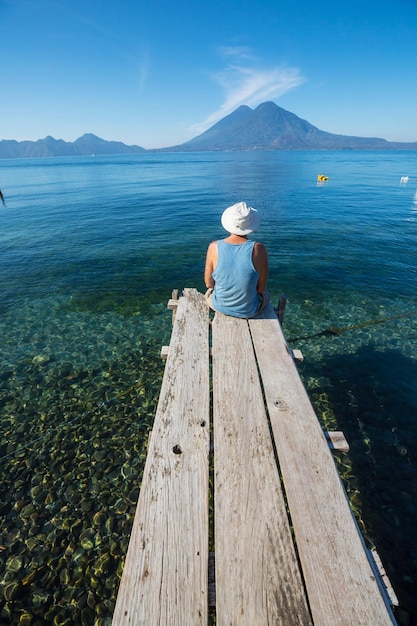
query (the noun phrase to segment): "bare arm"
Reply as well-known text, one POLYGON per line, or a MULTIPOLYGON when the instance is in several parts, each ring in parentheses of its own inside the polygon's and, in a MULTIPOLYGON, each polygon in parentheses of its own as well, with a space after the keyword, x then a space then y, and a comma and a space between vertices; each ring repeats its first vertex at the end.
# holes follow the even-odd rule
POLYGON ((259 277, 257 287, 257 292, 262 294, 265 290, 267 285, 268 273, 268 256, 266 247, 262 243, 256 242, 254 246, 252 259, 255 268, 259 273, 259 277))
POLYGON ((218 257, 217 242, 211 242, 208 248, 206 258, 206 262, 204 276, 204 280, 207 288, 214 288, 215 282, 212 276, 212 274, 217 264, 218 257))

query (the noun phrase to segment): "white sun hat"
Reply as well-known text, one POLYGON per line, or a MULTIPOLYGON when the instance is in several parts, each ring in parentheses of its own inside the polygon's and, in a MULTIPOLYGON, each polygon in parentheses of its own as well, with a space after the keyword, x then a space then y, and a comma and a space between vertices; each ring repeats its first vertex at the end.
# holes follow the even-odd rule
POLYGON ((259 226, 260 220, 260 216, 257 210, 251 207, 248 207, 245 202, 239 202, 227 208, 223 213, 221 219, 221 223, 224 229, 232 234, 245 236, 253 232, 259 226))

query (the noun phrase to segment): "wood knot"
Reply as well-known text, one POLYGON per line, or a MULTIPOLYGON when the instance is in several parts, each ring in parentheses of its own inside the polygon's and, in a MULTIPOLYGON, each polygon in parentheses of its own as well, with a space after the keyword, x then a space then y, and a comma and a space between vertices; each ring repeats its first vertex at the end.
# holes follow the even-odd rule
POLYGON ((142 576, 142 579, 146 579, 149 575, 149 571, 147 566, 145 566, 145 569, 142 576))
POLYGON ((285 401, 278 399, 276 400, 275 400, 274 404, 278 409, 282 411, 287 409, 288 407, 285 401))
POLYGON ((173 448, 173 453, 178 455, 182 454, 182 450, 180 446, 177 443, 173 448))

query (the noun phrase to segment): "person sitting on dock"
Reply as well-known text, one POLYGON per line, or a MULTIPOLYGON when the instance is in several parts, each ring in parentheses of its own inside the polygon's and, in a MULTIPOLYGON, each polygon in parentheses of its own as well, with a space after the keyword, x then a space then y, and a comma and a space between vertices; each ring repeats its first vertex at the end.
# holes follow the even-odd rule
POLYGON ((221 222, 224 229, 230 233, 230 237, 210 243, 207 252, 204 278, 207 289, 206 300, 211 309, 230 316, 244 318, 252 318, 259 314, 270 300, 270 296, 266 289, 268 274, 268 256, 266 247, 261 243, 249 240, 248 236, 259 226, 260 216, 257 210, 247 206, 245 202, 239 202, 225 209, 222 215, 221 222))

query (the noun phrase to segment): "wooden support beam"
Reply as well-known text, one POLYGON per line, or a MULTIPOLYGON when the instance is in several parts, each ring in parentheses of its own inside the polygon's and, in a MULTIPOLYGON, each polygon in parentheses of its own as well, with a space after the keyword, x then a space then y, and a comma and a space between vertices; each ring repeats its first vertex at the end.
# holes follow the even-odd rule
POLYGON ((349 445, 347 441, 344 436, 343 432, 339 431, 324 431, 325 436, 328 442, 329 448, 336 451, 347 452, 349 451, 349 445))
POLYGON ((279 322, 282 327, 284 317, 285 309, 287 301, 287 298, 285 294, 281 294, 278 303, 276 311, 279 322))
POLYGON ((176 310, 178 306, 178 300, 170 299, 169 298, 167 305, 167 307, 169 310, 176 311, 176 310))
POLYGON ((292 356, 294 361, 297 362, 302 362, 304 361, 304 357, 300 349, 293 349, 292 352, 292 356))
POLYGON ((162 360, 166 360, 168 356, 169 350, 169 346, 162 346, 161 349, 160 356, 162 360))
POLYGON ((174 289, 172 292, 171 298, 168 302, 167 307, 170 310, 172 310, 172 324, 174 325, 176 314, 178 303, 179 302, 178 298, 179 296, 178 289, 174 289))

